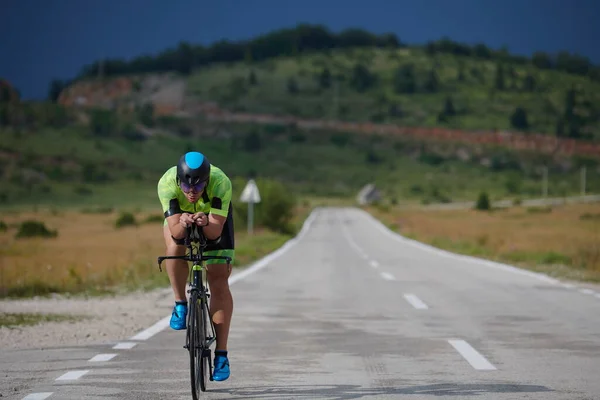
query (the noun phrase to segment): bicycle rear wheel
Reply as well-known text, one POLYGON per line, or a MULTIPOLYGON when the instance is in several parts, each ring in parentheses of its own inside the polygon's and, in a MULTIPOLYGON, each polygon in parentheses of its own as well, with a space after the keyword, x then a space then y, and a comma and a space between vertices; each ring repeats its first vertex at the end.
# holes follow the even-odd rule
POLYGON ((202 326, 200 312, 200 305, 197 292, 192 292, 190 299, 188 331, 188 347, 190 358, 190 372, 192 395, 194 400, 198 400, 201 391, 205 391, 204 372, 202 367, 203 361, 203 341, 202 326))

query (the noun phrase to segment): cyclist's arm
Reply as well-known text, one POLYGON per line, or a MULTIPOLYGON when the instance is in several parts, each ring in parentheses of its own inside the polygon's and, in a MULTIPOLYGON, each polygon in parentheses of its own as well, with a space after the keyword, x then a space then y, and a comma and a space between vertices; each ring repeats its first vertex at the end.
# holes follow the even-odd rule
POLYGON ((209 239, 213 240, 219 238, 221 235, 223 227, 227 219, 226 216, 217 215, 213 213, 208 213, 208 226, 203 227, 203 232, 205 236, 209 239))
POLYGON ((226 176, 222 181, 218 183, 214 189, 210 212, 208 215, 209 221, 208 226, 203 228, 203 232, 208 239, 216 239, 220 237, 224 226, 227 220, 232 194, 232 188, 231 181, 226 176))
MULTIPOLYGON (((179 206, 179 203, 177 199, 171 199, 169 203, 169 207, 164 214, 166 218, 167 223, 172 236, 176 239, 183 239, 186 234, 186 228, 181 225, 180 221, 182 213, 183 213, 179 206)), ((190 215, 190 224, 191 222, 191 213, 190 215)))

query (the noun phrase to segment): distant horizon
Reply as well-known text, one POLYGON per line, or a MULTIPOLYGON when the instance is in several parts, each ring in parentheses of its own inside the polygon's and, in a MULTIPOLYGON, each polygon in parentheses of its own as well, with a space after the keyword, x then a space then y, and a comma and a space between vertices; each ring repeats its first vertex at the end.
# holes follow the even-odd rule
POLYGON ((119 4, 95 2, 91 3, 69 0, 48 4, 33 0, 4 0, 5 12, 0 15, 0 36, 12 38, 0 44, 3 61, 0 65, 0 75, 19 90, 23 99, 41 99, 46 97, 52 79, 70 80, 79 74, 83 67, 101 59, 117 59, 130 60, 145 54, 153 56, 184 41, 194 45, 209 45, 220 40, 232 41, 249 40, 277 30, 293 28, 299 24, 322 25, 335 34, 349 28, 358 28, 374 34, 393 33, 401 42, 410 46, 421 46, 446 37, 452 41, 472 45, 481 43, 496 51, 505 46, 510 54, 528 57, 538 51, 552 55, 565 51, 588 58, 595 65, 600 64, 600 50, 595 39, 600 36, 600 27, 594 16, 600 14, 600 2, 593 0, 579 0, 576 4, 555 0, 507 0, 501 4, 468 0, 452 3, 441 0, 422 2, 371 0, 366 4, 358 0, 305 0, 302 4, 265 0, 250 4, 236 0, 223 0, 217 4, 203 4, 190 0, 183 0, 168 5, 158 0, 122 0, 119 4))

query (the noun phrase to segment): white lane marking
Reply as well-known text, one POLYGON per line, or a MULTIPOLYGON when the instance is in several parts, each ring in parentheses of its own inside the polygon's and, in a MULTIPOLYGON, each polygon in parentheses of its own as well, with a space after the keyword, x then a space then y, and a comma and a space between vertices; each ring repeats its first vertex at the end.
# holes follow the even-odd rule
POLYGON ((417 297, 416 295, 412 294, 404 294, 404 297, 414 308, 419 309, 428 309, 428 306, 417 297))
POLYGON ((131 337, 130 340, 146 340, 153 336, 167 327, 169 324, 171 316, 170 315, 163 318, 148 328, 131 337))
POLYGON ((301 230, 297 236, 287 241, 283 246, 254 263, 249 267, 229 278, 229 283, 230 285, 263 268, 269 264, 272 261, 283 254, 300 241, 305 235, 316 216, 318 209, 315 209, 305 221, 301 230))
POLYGON ((480 370, 495 370, 496 368, 483 356, 472 347, 464 340, 447 340, 475 369, 480 370))
POLYGON ((43 400, 47 398, 53 394, 53 392, 41 392, 39 393, 33 393, 28 395, 21 400, 43 400))
POLYGON ((396 279, 395 278, 392 274, 385 272, 381 272, 380 274, 384 280, 392 281, 396 279))
POLYGON ((379 264, 377 261, 373 260, 371 260, 370 263, 371 267, 376 268, 380 265, 379 264))
POLYGON ((586 288, 584 289, 580 289, 579 291, 584 294, 593 295, 596 293, 592 290, 590 289, 586 289, 586 288))
POLYGON ((100 362, 109 361, 118 355, 115 353, 111 353, 113 354, 99 354, 95 356, 88 360, 90 362, 100 362))
POLYGON ((600 298, 600 293, 596 293, 594 296, 598 298, 600 298))
POLYGON ((130 349, 136 346, 137 344, 138 343, 130 342, 119 342, 112 348, 115 349, 130 349))
POLYGON ((89 370, 76 370, 74 371, 70 371, 64 374, 58 378, 56 378, 56 381, 70 380, 74 380, 78 379, 89 372, 89 370))
MULTIPOLYGON (((266 266, 276 258, 282 255, 302 239, 310 227, 315 218, 316 214, 319 212, 319 208, 315 208, 305 221, 301 230, 296 237, 289 240, 278 249, 262 258, 240 272, 230 277, 228 281, 230 285, 231 285, 238 281, 243 279, 247 276, 258 271, 266 266)), ((168 327, 170 321, 171 315, 168 315, 151 326, 130 338, 130 340, 146 340, 168 327)))
POLYGON ((372 222, 373 222, 378 229, 398 241, 426 251, 450 258, 482 265, 495 268, 522 275, 527 276, 553 284, 558 284, 559 280, 550 277, 544 274, 525 270, 509 265, 470 256, 463 255, 440 249, 412 239, 409 239, 392 231, 373 216, 366 211, 361 209, 356 210, 372 222))

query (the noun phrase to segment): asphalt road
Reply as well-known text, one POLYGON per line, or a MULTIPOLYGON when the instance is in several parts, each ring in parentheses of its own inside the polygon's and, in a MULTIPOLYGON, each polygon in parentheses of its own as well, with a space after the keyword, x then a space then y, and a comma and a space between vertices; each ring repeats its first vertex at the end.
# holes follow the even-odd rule
MULTIPOLYGON (((298 238, 262 262, 231 279, 235 305, 230 342, 231 379, 224 382, 209 382, 205 399, 385 399, 600 399, 600 291, 569 285, 514 268, 439 251, 392 234, 364 212, 354 209, 317 209, 298 238)), ((185 333, 164 329, 168 316, 153 328, 123 342, 136 344, 131 349, 114 349, 112 345, 29 351, 0 352, 3 381, 11 379, 27 388, 28 399, 191 399, 187 353, 182 347, 185 333), (94 358, 102 360, 101 354, 117 354, 107 361, 89 361, 94 358)), ((5 392, 3 398, 16 398, 5 392)))

